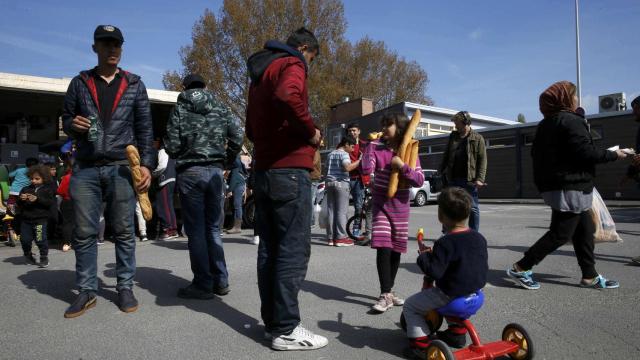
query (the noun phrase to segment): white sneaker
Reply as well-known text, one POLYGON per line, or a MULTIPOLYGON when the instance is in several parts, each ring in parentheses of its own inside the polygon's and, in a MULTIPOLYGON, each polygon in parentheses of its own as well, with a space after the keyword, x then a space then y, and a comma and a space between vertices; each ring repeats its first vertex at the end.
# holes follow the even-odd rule
POLYGON ((385 294, 381 294, 378 300, 372 307, 372 309, 378 312, 384 312, 388 309, 394 306, 392 296, 391 298, 391 293, 383 293, 385 294))
POLYGON ((327 338, 313 333, 300 325, 299 325, 288 335, 281 335, 273 339, 271 345, 272 349, 285 351, 290 350, 313 350, 322 348, 328 344, 327 338))
POLYGON ((405 300, 399 297, 392 291, 390 294, 391 296, 393 306, 403 306, 405 301, 405 300))
POLYGON ((258 245, 260 241, 259 236, 254 236, 252 240, 249 242, 254 245, 258 245))

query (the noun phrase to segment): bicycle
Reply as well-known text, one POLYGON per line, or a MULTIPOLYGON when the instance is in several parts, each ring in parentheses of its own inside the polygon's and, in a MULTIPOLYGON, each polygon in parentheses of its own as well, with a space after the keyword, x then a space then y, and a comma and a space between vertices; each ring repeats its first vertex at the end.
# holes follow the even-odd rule
POLYGON ((365 195, 362 210, 354 215, 348 219, 346 228, 347 234, 352 240, 356 241, 357 245, 365 246, 369 244, 371 234, 367 234, 365 226, 364 233, 368 235, 368 237, 363 235, 363 223, 365 224, 372 220, 367 218, 367 213, 369 213, 372 205, 372 193, 368 185, 364 190, 365 195), (356 220, 360 219, 358 226, 356 226, 356 220))

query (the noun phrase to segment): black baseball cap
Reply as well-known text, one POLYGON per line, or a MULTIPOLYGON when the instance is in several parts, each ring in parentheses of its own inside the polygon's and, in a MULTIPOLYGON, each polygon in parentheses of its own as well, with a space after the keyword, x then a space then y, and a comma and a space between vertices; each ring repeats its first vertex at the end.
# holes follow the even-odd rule
POLYGON ((196 88, 203 88, 206 86, 206 82, 200 75, 196 74, 191 74, 187 76, 186 76, 183 81, 183 85, 185 89, 196 88))
POLYGON ((120 41, 121 43, 124 42, 124 39, 120 29, 112 25, 98 25, 94 32, 94 41, 108 39, 115 39, 120 41))

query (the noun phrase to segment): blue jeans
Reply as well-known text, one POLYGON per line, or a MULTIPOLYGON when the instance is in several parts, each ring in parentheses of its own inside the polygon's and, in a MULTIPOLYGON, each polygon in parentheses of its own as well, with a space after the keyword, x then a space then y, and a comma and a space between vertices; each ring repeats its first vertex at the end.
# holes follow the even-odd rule
MULTIPOLYGON (((351 179, 350 182, 351 196, 352 196, 355 212, 356 216, 357 215, 361 214, 364 201, 365 194, 364 189, 364 185, 359 177, 358 179, 351 179)), ((354 227, 360 229, 361 217, 357 216, 354 222, 354 227)))
POLYGON ((232 193, 234 210, 234 220, 242 220, 243 216, 243 206, 244 200, 245 184, 240 184, 231 189, 232 193))
POLYGON ((448 185, 459 187, 464 189, 471 195, 472 199, 472 204, 471 213, 469 219, 469 228, 479 232, 480 216, 479 207, 478 190, 476 186, 468 183, 466 180, 455 179, 448 185))
POLYGON ((204 291, 212 291, 215 287, 223 288, 228 286, 228 276, 221 234, 224 193, 224 187, 223 170, 214 166, 192 166, 177 173, 177 184, 183 211, 182 213, 184 226, 188 239, 188 246, 192 272, 194 273, 193 285, 204 291))
POLYGON ((261 315, 266 330, 276 336, 290 332, 300 323, 298 293, 306 275, 311 250, 310 241, 311 182, 308 170, 298 169, 272 169, 264 171, 257 171, 255 175, 256 217, 256 234, 260 237, 257 266, 259 291, 261 300, 261 315))
POLYGON ((136 245, 134 220, 136 199, 132 183, 131 173, 127 165, 86 166, 75 165, 69 187, 73 204, 75 225, 72 244, 76 257, 76 284, 80 291, 96 292, 98 288, 97 271, 97 243, 103 199, 106 203, 105 211, 109 213, 110 225, 115 238, 116 260, 117 290, 132 288, 136 269, 135 249, 136 245))

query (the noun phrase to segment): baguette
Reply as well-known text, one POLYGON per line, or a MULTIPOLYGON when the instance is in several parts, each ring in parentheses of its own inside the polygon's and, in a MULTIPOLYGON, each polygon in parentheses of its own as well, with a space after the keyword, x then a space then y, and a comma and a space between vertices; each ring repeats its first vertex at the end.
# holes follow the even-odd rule
POLYGON ((134 188, 134 190, 136 193, 137 199, 140 204, 143 216, 146 221, 151 221, 153 214, 151 203, 147 191, 142 192, 138 192, 137 189, 142 180, 142 174, 140 168, 140 157, 137 148, 133 145, 128 145, 126 148, 126 155, 130 166, 134 188))
MULTIPOLYGON (((402 159, 407 159, 407 155, 411 150, 408 146, 411 146, 411 142, 414 134, 421 119, 421 112, 417 109, 414 113, 405 131, 403 139, 399 147, 397 155, 402 159)), ((394 169, 391 173, 389 181, 389 184, 387 196, 389 198, 393 198, 397 191, 399 183, 399 169, 394 169)))

